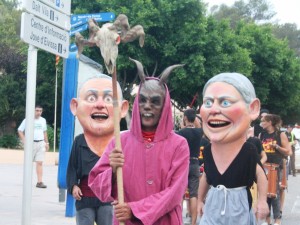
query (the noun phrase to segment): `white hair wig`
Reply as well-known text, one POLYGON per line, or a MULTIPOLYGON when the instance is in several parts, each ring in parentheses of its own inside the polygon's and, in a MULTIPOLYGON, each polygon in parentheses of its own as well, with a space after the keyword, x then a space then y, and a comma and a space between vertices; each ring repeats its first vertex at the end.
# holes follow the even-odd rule
POLYGON ((217 82, 223 82, 231 85, 236 88, 236 89, 241 95, 245 101, 248 106, 256 97, 256 96, 255 90, 250 80, 245 76, 239 73, 221 73, 219 74, 214 76, 210 79, 208 80, 203 89, 203 95, 210 84, 217 82))

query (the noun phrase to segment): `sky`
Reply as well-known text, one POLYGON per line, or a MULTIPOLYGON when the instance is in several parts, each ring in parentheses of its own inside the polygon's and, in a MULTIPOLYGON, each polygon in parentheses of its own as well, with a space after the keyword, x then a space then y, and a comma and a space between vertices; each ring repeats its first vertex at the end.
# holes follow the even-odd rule
MULTIPOLYGON (((299 30, 300 28, 300 0, 268 0, 268 1, 273 8, 271 9, 277 13, 273 20, 271 21, 277 20, 279 24, 288 23, 296 23, 299 30)), ((219 5, 223 3, 230 6, 236 1, 234 0, 204 0, 204 2, 209 3, 209 8, 214 5, 219 5)), ((249 1, 245 0, 243 1, 247 2, 249 1)))

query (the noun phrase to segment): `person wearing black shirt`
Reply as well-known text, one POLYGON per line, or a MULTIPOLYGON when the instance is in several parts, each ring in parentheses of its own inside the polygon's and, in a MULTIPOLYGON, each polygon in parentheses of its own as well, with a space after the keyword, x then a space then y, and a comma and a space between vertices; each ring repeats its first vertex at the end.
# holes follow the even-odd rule
POLYGON ((203 91, 203 103, 200 110, 202 120, 203 131, 210 141, 210 145, 204 150, 204 172, 201 178, 198 193, 198 212, 202 217, 199 225, 210 225, 214 224, 223 225, 233 224, 256 225, 256 219, 265 219, 269 211, 267 203, 267 179, 262 167, 254 145, 246 141, 249 124, 259 116, 260 102, 255 93, 254 87, 247 77, 238 73, 221 73, 211 78, 205 85, 203 91), (250 192, 250 188, 255 180, 257 181, 258 191, 258 198, 256 206, 252 211, 252 198, 250 192))
POLYGON ((198 156, 199 158, 200 141, 203 135, 203 132, 201 128, 195 128, 194 121, 195 123, 196 113, 194 109, 188 109, 184 111, 183 125, 186 126, 177 132, 177 133, 182 136, 187 140, 189 146, 190 154, 190 161, 189 170, 188 183, 189 197, 190 195, 189 202, 189 209, 192 221, 191 225, 196 225, 197 217, 197 199, 199 183, 200 170, 199 165, 198 156))
MULTIPOLYGON (((291 154, 291 147, 288 140, 287 136, 284 132, 280 132, 281 120, 280 116, 273 114, 268 114, 262 118, 261 123, 262 127, 264 131, 260 133, 259 137, 262 142, 264 150, 267 155, 267 163, 271 163, 276 165, 277 171, 277 184, 276 182, 277 190, 276 197, 268 197, 268 201, 269 209, 273 209, 274 224, 279 225, 281 221, 280 204, 280 186, 279 182, 281 182, 282 178, 283 161, 284 157, 285 157, 291 154)), ((270 213, 266 220, 266 224, 270 224, 270 213)))
POLYGON ((258 123, 254 124, 253 128, 254 130, 254 136, 256 137, 260 136, 259 135, 263 130, 263 129, 260 124, 261 120, 265 115, 269 114, 269 110, 267 109, 261 109, 260 112, 259 118, 255 121, 258 123))
MULTIPOLYGON (((88 185, 88 181, 89 173, 100 158, 110 140, 113 138, 114 132, 112 78, 103 74, 101 74, 96 77, 91 78, 84 82, 79 91, 78 98, 71 99, 70 107, 73 115, 77 117, 83 129, 83 134, 78 135, 74 140, 68 164, 67 173, 67 190, 76 200, 76 225, 94 225, 94 221, 98 225, 112 225, 113 211, 111 202, 101 202, 96 196, 88 185)), ((122 95, 120 87, 118 86, 120 102, 120 119, 126 115, 128 108, 128 101, 122 100, 122 95)))

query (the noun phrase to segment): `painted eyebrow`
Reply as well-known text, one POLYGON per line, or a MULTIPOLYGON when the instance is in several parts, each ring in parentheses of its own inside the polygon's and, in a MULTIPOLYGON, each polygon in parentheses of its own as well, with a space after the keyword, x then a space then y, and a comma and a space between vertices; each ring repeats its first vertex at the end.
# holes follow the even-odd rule
POLYGON ((98 90, 94 89, 89 89, 89 91, 88 89, 86 93, 89 94, 93 94, 98 95, 98 90))
MULTIPOLYGON (((99 94, 99 91, 96 89, 89 89, 89 91, 88 89, 86 93, 88 93, 89 95, 89 93, 97 95, 99 94)), ((111 91, 113 90, 108 89, 104 89, 103 91, 103 95, 105 95, 113 92, 111 91)))
MULTIPOLYGON (((225 96, 220 96, 215 99, 222 100, 227 99, 237 100, 237 98, 233 96, 223 95, 225 96)), ((212 96, 204 96, 203 99, 205 100, 210 99, 214 99, 216 98, 212 96)))
MULTIPOLYGON (((159 95, 152 95, 154 96, 149 96, 150 99, 158 98, 162 97, 159 95)), ((144 95, 140 93, 140 97, 147 98, 149 98, 144 95)))

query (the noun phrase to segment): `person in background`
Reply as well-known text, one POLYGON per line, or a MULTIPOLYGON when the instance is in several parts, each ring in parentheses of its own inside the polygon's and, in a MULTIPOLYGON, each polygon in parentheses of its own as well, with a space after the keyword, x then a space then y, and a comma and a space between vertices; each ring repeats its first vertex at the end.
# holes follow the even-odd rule
POLYGON ((199 178, 200 174, 198 156, 199 158, 199 152, 201 137, 203 136, 203 132, 201 128, 195 128, 196 111, 193 109, 188 109, 184 111, 183 124, 184 128, 180 129, 177 133, 178 134, 186 139, 188 143, 190 152, 190 160, 188 180, 188 190, 189 194, 188 205, 189 212, 191 219, 191 225, 196 225, 197 217, 197 201, 199 182, 199 178))
POLYGON ((252 128, 253 127, 250 127, 247 134, 247 141, 253 144, 256 148, 257 152, 260 157, 261 164, 264 164, 267 160, 267 156, 263 148, 261 141, 258 137, 254 136, 251 135, 253 135, 252 128))
POLYGON ((300 125, 299 127, 298 123, 296 123, 292 131, 293 135, 294 134, 296 141, 297 139, 298 145, 300 141, 300 125))
MULTIPOLYGON (((276 197, 268 197, 268 201, 269 209, 273 211, 274 225, 281 225, 281 220, 282 212, 280 212, 281 205, 283 205, 283 198, 281 202, 281 198, 285 197, 281 192, 280 182, 281 182, 283 174, 284 158, 292 154, 291 146, 285 133, 280 131, 281 126, 282 122, 280 116, 273 114, 267 114, 262 118, 261 123, 261 127, 265 130, 260 133, 259 137, 262 142, 264 150, 267 155, 267 163, 271 163, 276 165, 277 171, 277 184, 276 182, 277 190, 276 197)), ((269 214, 266 221, 263 225, 268 225, 271 221, 270 214, 269 214)))
MULTIPOLYGON (((43 181, 43 162, 45 158, 45 152, 49 150, 49 144, 47 132, 47 126, 46 119, 41 116, 43 111, 43 107, 39 105, 36 105, 35 109, 34 128, 34 133, 33 148, 32 152, 33 160, 36 164, 37 183, 36 186, 38 188, 47 188, 43 181)), ((25 143, 25 135, 26 119, 24 119, 18 128, 18 135, 24 145, 25 143)))
POLYGON ((292 149, 292 155, 290 157, 289 166, 288 170, 289 174, 291 174, 295 177, 296 177, 295 160, 295 146, 297 143, 297 141, 294 134, 292 133, 293 127, 290 123, 287 127, 287 131, 285 132, 287 136, 292 149))
POLYGON ((196 114, 195 121, 194 122, 195 128, 202 128, 202 123, 200 115, 196 114))
MULTIPOLYGON (((76 136, 72 147, 67 170, 67 187, 68 193, 72 194, 76 201, 76 225, 94 225, 94 222, 99 225, 112 225, 113 210, 110 202, 101 202, 88 186, 88 181, 89 173, 93 167, 101 157, 109 141, 113 138, 114 132, 113 103, 112 78, 104 74, 100 74, 85 81, 79 89, 78 97, 71 100, 70 107, 73 115, 77 117, 83 129, 83 133, 76 136)), ((119 120, 126 115, 128 108, 128 102, 122 99, 122 93, 120 87, 118 86, 119 105, 121 114, 119 120)))
POLYGON ((127 225, 139 224, 166 225, 183 225, 182 208, 182 196, 184 195, 188 180, 189 160, 189 148, 186 139, 180 136, 174 132, 170 95, 166 83, 167 78, 172 70, 182 65, 176 65, 166 68, 162 73, 159 79, 155 77, 146 77, 144 73, 142 64, 136 60, 132 60, 137 64, 138 72, 141 81, 138 92, 134 100, 130 130, 121 133, 122 150, 115 147, 115 140, 112 140, 109 144, 101 158, 90 172, 89 181, 89 185, 98 198, 103 201, 110 201, 114 200, 114 224, 116 225, 123 221, 127 225), (124 203, 118 201, 117 182, 116 167, 122 167, 123 176, 124 198, 124 203))
POLYGON ((204 132, 210 141, 210 145, 208 145, 204 152, 204 171, 200 181, 198 197, 198 212, 202 217, 199 225, 210 225, 215 224, 222 225, 235 224, 252 225, 256 224, 256 219, 252 207, 252 200, 250 188, 257 179, 258 197, 256 208, 254 210, 258 219, 264 219, 269 212, 267 202, 267 179, 261 164, 254 145, 246 141, 250 122, 256 119, 259 115, 260 101, 256 97, 255 91, 253 86, 249 79, 243 75, 238 73, 221 73, 211 78, 205 85, 203 91, 203 103, 200 110, 204 132))
POLYGON ((261 109, 260 112, 260 114, 257 120, 255 120, 259 122, 253 126, 254 131, 253 129, 254 135, 256 137, 260 136, 259 135, 263 130, 263 129, 260 124, 261 119, 266 115, 270 113, 268 109, 261 109))

